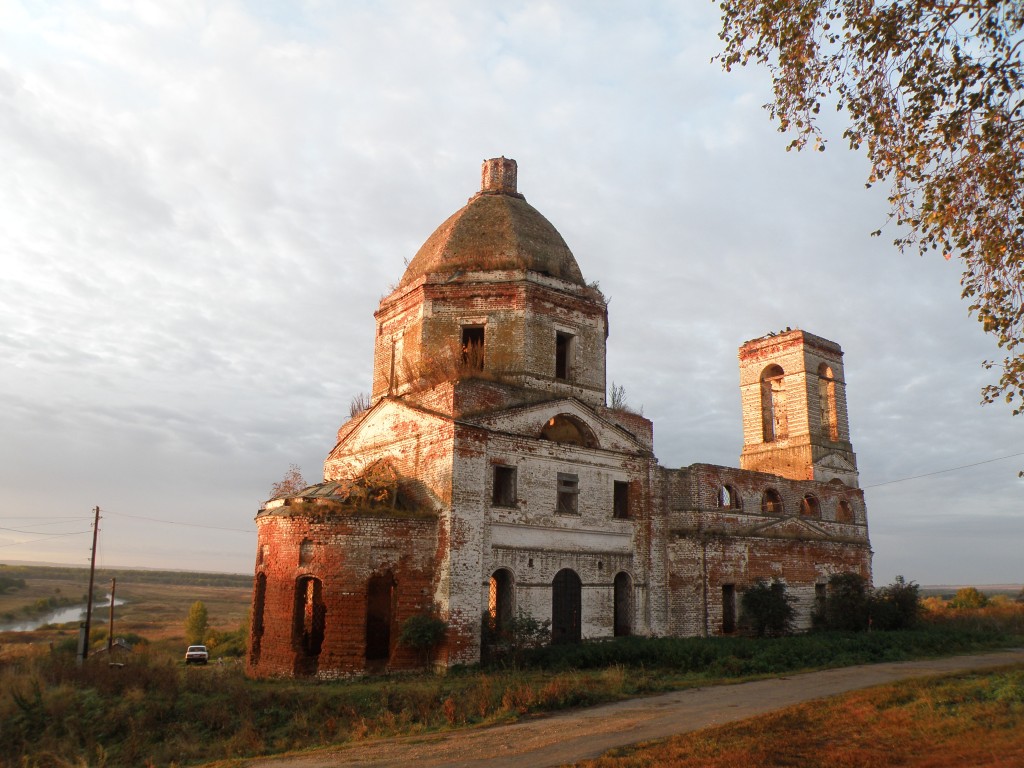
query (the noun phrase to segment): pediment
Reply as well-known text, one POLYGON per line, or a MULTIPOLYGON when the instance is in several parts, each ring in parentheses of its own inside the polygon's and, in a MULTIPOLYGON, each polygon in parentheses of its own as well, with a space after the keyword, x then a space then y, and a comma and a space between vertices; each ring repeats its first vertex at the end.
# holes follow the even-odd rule
POLYGON ((829 538, 828 534, 820 527, 805 519, 794 517, 787 517, 756 526, 750 530, 748 534, 776 538, 811 539, 824 539, 829 538))
POLYGON ((571 398, 564 398, 490 413, 469 419, 470 423, 489 430, 538 439, 548 439, 554 442, 564 442, 591 448, 632 453, 642 452, 644 448, 632 435, 622 428, 603 419, 582 402, 571 398))
POLYGON ((406 435, 421 433, 451 421, 449 417, 412 406, 402 400, 383 397, 366 412, 354 418, 355 424, 346 423, 339 432, 339 440, 327 459, 390 443, 406 435))
POLYGON ((847 460, 838 453, 829 453, 819 459, 815 462, 815 466, 826 468, 838 472, 849 473, 853 473, 857 472, 856 468, 847 460))

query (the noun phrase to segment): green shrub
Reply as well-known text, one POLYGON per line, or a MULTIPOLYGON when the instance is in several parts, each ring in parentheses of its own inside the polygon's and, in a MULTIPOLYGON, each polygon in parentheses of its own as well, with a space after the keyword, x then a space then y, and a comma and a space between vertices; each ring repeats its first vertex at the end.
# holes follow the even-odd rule
POLYGON ((422 613, 411 616, 403 622, 399 637, 400 644, 419 653, 423 665, 428 662, 430 653, 443 641, 448 629, 448 623, 433 614, 427 613, 422 613))
POLYGON ((825 599, 817 604, 811 621, 815 628, 836 631, 862 631, 868 629, 869 615, 869 598, 867 580, 858 573, 833 574, 829 579, 825 599))
POLYGON ((541 621, 520 611, 516 616, 508 619, 499 627, 490 612, 484 611, 482 623, 482 661, 486 664, 510 664, 518 666, 524 663, 527 654, 549 645, 551 641, 551 620, 541 621))
POLYGON ((758 637, 773 637, 791 634, 795 613, 792 603, 793 599, 787 592, 785 584, 774 578, 771 584, 760 578, 756 583, 744 590, 741 596, 741 610, 738 624, 742 634, 758 637))
POLYGON ((882 630, 903 630, 915 627, 918 623, 921 611, 919 587, 916 583, 906 581, 903 576, 897 576, 892 584, 873 590, 869 597, 869 619, 871 628, 882 630))

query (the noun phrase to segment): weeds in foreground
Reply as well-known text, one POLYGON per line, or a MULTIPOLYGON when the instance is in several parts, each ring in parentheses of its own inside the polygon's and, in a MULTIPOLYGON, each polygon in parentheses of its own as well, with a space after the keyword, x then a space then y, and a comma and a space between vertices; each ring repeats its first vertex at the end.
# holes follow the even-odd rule
POLYGON ((425 675, 329 682, 246 679, 239 664, 183 669, 178 662, 142 651, 121 669, 91 662, 79 669, 71 655, 58 652, 0 660, 0 765, 4 768, 180 766, 202 761, 269 754, 372 737, 412 733, 514 719, 525 714, 586 705, 722 679, 786 672, 802 669, 958 653, 1021 643, 1022 638, 990 627, 980 630, 933 627, 916 631, 810 635, 762 640, 742 638, 678 639, 622 638, 616 641, 542 648, 525 654, 519 667, 455 670, 444 676, 425 675))
POLYGON ((674 737, 663 742, 624 749, 603 758, 575 763, 576 768, 651 768, 669 765, 679 768, 746 768, 750 766, 870 766, 893 765, 935 768, 958 768, 965 766, 1017 767, 1024 764, 1024 668, 895 684, 801 705, 734 724, 674 737))

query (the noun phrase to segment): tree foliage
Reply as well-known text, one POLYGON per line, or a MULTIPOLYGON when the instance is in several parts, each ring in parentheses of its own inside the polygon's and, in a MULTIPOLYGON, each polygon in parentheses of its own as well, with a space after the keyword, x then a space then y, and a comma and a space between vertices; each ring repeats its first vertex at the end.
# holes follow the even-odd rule
POLYGON ((760 579, 742 592, 739 626, 742 633, 758 637, 787 635, 792 633, 795 611, 792 604, 794 599, 788 594, 784 583, 776 579, 770 582, 760 579))
POLYGON ((290 464, 289 468, 286 472, 282 480, 273 484, 271 488, 270 495, 271 499, 281 496, 287 496, 296 494, 308 486, 302 475, 300 468, 295 464, 290 464))
POLYGON ((989 602, 988 598, 981 591, 974 587, 964 587, 959 589, 951 600, 949 604, 951 608, 964 609, 976 609, 985 607, 989 602))
POLYGON ((901 250, 911 247, 963 260, 962 296, 1005 353, 1003 361, 984 361, 985 368, 1002 368, 998 380, 982 389, 984 403, 1004 397, 1019 415, 1024 409, 1024 173, 1024 81, 1021 56, 1024 3, 989 0, 877 0, 791 0, 783 3, 760 0, 722 0, 724 52, 719 57, 725 69, 753 62, 767 65, 773 77, 774 101, 767 107, 783 131, 796 132, 790 148, 825 147, 818 123, 821 107, 833 103, 850 118, 844 136, 854 148, 864 147, 872 166, 867 186, 881 182, 889 184, 890 217, 899 227, 895 243, 901 250))
POLYGON ((185 625, 185 630, 186 642, 190 645, 203 644, 208 630, 208 612, 205 604, 201 601, 196 601, 190 608, 185 625))

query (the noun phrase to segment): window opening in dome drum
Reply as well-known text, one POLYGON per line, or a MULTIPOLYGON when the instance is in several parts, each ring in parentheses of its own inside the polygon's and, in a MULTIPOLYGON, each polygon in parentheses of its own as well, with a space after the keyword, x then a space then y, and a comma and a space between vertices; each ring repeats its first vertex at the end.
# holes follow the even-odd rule
POLYGON ((484 326, 462 326, 462 361, 464 366, 474 369, 483 370, 484 366, 484 326))
POLYGON ((556 331, 555 379, 568 380, 571 378, 571 356, 573 336, 569 334, 556 331))

